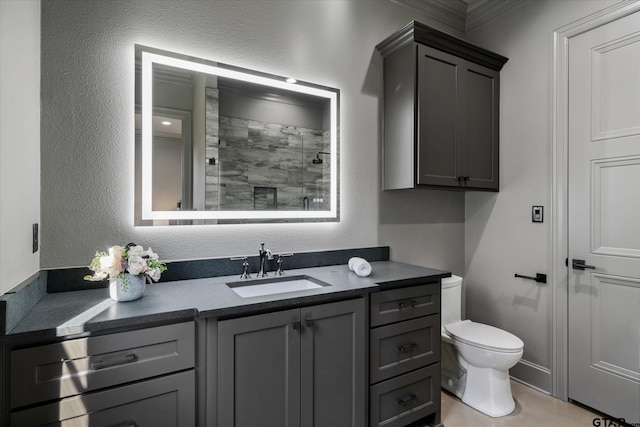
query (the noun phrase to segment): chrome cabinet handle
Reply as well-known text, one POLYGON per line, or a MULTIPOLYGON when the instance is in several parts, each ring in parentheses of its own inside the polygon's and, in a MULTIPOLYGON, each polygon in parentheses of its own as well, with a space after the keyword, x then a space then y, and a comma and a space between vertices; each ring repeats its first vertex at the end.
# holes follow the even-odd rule
POLYGON ((293 324, 293 329, 296 330, 300 330, 302 326, 301 322, 299 321, 294 321, 293 324))
POLYGON ((312 318, 306 318, 305 321, 305 326, 308 327, 313 327, 314 323, 314 319, 312 318))
POLYGON ((573 259, 572 262, 572 268, 575 269, 580 270, 591 269, 595 269, 596 267, 592 265, 586 265, 584 260, 577 259, 573 259))
POLYGON ((139 359, 135 353, 130 353, 126 355, 125 354, 124 358, 107 361, 100 360, 100 361, 90 363, 90 368, 93 370, 98 370, 127 364, 132 363, 137 361, 139 359))

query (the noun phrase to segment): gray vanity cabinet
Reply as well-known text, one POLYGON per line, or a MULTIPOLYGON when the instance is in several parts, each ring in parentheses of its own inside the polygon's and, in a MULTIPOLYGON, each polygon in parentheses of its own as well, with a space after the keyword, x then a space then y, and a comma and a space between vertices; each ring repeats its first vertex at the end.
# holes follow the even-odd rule
POLYGON ((370 373, 369 377, 370 387, 370 427, 403 427, 418 421, 422 425, 440 426, 440 282, 382 291, 371 294, 370 311, 370 373))
POLYGON ((499 71, 507 59, 414 21, 377 46, 384 59, 384 159, 383 186, 385 190, 415 188, 429 186, 470 190, 499 190, 499 71))
POLYGON ((218 388, 218 426, 253 427, 260 425, 289 427, 298 426, 332 427, 337 426, 365 426, 365 299, 359 298, 344 301, 221 321, 218 322, 218 388))
POLYGON ((12 350, 10 355, 11 389, 11 426, 82 426, 147 425, 173 427, 195 425, 195 330, 194 321, 85 338, 71 339, 66 341, 12 350))

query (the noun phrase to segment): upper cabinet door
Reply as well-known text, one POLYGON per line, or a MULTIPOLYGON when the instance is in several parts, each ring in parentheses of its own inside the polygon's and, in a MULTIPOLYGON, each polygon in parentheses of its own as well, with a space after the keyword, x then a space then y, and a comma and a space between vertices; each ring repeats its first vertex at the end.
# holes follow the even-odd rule
POLYGON ((416 142, 417 160, 416 184, 446 186, 470 189, 498 190, 499 155, 498 148, 499 76, 498 72, 447 53, 422 45, 418 45, 417 95, 418 121, 416 142))
POLYGON ((432 185, 459 186, 458 178, 463 175, 462 148, 462 135, 460 124, 463 120, 463 103, 460 98, 460 81, 464 73, 464 60, 438 50, 422 45, 418 45, 417 54, 417 79, 418 83, 417 92, 418 123, 416 140, 417 164, 416 183, 420 185, 432 185))
POLYGON ((464 101, 465 111, 464 141, 462 153, 462 168, 463 184, 472 188, 494 190, 498 190, 499 186, 499 72, 470 62, 466 62, 462 82, 465 95, 464 101))

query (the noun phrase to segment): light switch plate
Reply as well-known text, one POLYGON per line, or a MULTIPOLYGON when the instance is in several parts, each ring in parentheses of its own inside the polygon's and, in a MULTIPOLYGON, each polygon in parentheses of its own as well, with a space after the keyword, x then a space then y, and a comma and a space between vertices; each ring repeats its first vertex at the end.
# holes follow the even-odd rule
POLYGON ((35 253, 39 250, 39 227, 38 223, 34 223, 32 226, 32 252, 35 253))
POLYGON ((532 222, 537 222, 542 223, 543 221, 543 206, 532 206, 532 222))

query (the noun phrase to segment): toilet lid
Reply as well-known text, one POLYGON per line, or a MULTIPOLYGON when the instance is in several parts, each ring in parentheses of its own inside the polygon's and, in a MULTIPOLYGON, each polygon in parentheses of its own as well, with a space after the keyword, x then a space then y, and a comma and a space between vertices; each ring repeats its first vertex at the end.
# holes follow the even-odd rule
POLYGON ((460 341, 475 346, 505 352, 516 352, 522 350, 524 345, 523 341, 511 333, 495 327, 480 323, 476 323, 469 320, 465 320, 445 325, 445 329, 451 336, 460 341))

